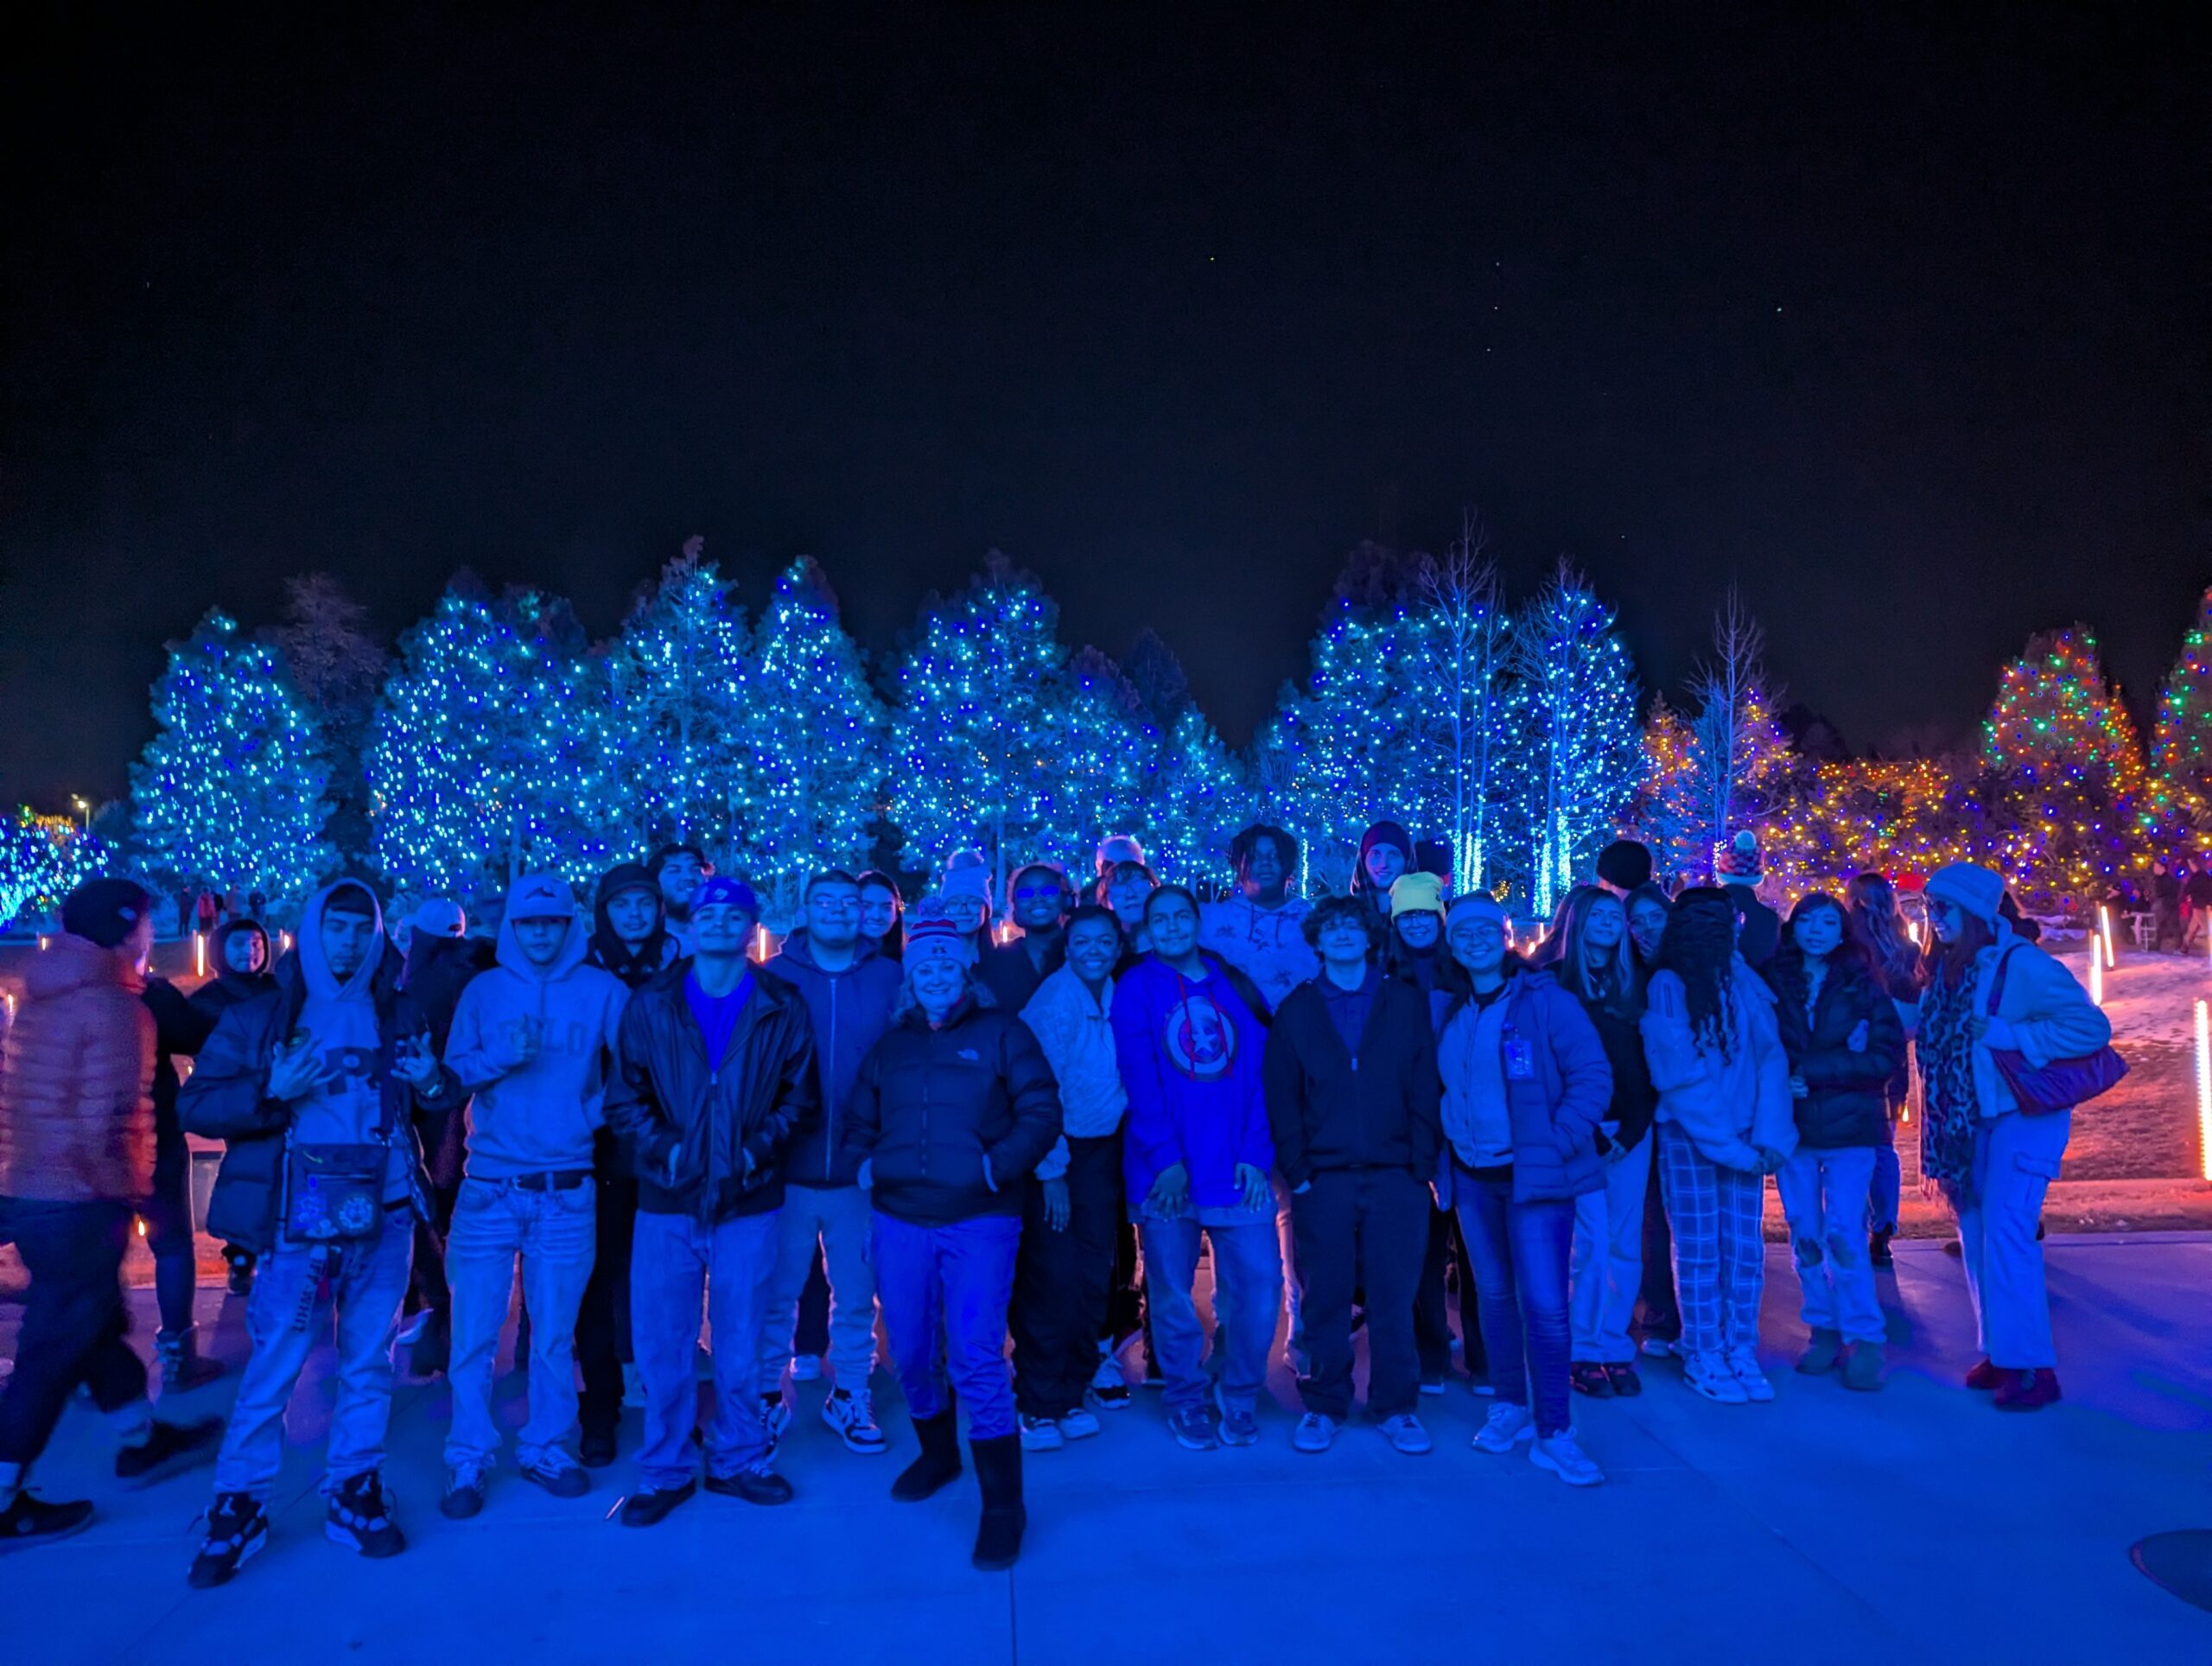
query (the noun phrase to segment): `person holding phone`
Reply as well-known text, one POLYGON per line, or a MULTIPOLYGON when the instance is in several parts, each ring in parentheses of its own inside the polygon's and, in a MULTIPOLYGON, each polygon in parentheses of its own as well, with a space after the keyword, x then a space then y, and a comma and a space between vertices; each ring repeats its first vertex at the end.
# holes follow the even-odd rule
POLYGON ((208 1209, 207 1230, 261 1257, 247 1314, 252 1345, 216 1466, 215 1497, 189 1581, 200 1588, 226 1583, 268 1539, 268 1502, 281 1469, 284 1413, 314 1343, 334 1326, 338 1356, 325 1477, 327 1537, 372 1559, 398 1555, 406 1543, 381 1478, 394 1376, 392 1351, 409 1275, 415 1223, 429 1216, 425 1180, 412 1112, 456 1109, 461 1090, 435 1057, 422 1008, 398 988, 401 957, 385 935, 379 905, 365 885, 347 880, 317 892, 302 909, 297 952, 279 965, 272 990, 225 1012, 179 1096, 183 1129, 230 1143, 208 1209))

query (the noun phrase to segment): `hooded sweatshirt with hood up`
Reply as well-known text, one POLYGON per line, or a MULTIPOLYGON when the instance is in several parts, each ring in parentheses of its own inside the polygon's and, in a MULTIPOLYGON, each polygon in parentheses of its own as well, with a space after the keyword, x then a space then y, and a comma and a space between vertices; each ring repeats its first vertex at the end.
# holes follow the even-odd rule
POLYGON ((447 1045, 446 1063, 474 1097, 470 1108, 466 1174, 494 1180, 526 1173, 591 1169, 595 1131, 603 1125, 606 1084, 616 1058, 620 1021, 629 991, 613 973, 585 963, 588 933, 572 911, 560 945, 547 966, 536 966, 524 955, 514 932, 518 908, 531 913, 531 899, 548 888, 567 898, 567 883, 551 875, 525 875, 511 887, 499 936, 496 964, 471 982, 462 993, 447 1045), (528 1033, 537 1039, 535 1055, 524 1061, 520 1049, 528 1033))
POLYGON ((599 881, 594 905, 594 921, 588 956, 590 963, 610 972, 633 990, 658 976, 678 958, 678 945, 667 927, 664 901, 652 874, 642 864, 624 862, 608 870, 599 881), (613 929, 608 909, 613 900, 630 890, 644 891, 655 900, 657 917, 653 930, 635 948, 623 942, 613 929))
MULTIPOLYGON (((372 932, 359 963, 341 982, 329 964, 322 940, 322 925, 334 887, 315 893, 303 910, 296 952, 306 993, 292 1031, 323 1064, 322 1077, 307 1096, 297 1102, 290 1136, 298 1145, 372 1143, 391 1133, 384 1124, 383 1044, 374 990, 386 944, 380 910, 371 897, 372 932)), ((391 1141, 385 1194, 388 1205, 408 1198, 412 1158, 406 1144, 391 1141)))

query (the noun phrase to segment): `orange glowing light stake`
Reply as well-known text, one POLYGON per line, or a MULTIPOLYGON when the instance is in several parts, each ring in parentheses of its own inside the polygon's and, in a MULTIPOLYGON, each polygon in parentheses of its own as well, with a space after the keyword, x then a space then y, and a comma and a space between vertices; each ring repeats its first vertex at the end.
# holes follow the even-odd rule
POLYGON ((2212 1180, 2212 1020, 2208 1020, 2208 1002, 2201 998, 2195 1002, 2195 1045, 2200 1144, 2200 1170, 2204 1178, 2212 1180))

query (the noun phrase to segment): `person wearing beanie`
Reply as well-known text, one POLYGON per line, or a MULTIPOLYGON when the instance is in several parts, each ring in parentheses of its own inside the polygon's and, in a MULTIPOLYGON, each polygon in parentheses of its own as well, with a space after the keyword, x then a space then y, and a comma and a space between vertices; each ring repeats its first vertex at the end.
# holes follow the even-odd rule
POLYGON ((1958 862, 1938 870, 1925 886, 1932 945, 1929 976, 1916 1006, 1916 1052, 1926 1104, 1921 1129, 1923 1174, 1936 1183, 1957 1215, 1963 1264, 1983 1357, 1965 1378, 1969 1388, 1993 1391, 2001 1409, 2029 1412, 2060 1396, 2038 1224, 2048 1184, 2058 1175, 2070 1134, 2071 1109, 2037 1115, 2022 1109, 1996 1057, 1999 1052, 2018 1052, 2032 1065, 2090 1058, 2110 1044, 2110 1022, 2063 965, 2038 946, 2021 940, 2004 912, 2005 881, 1989 868, 1958 862))
POLYGON ((398 1555, 406 1543, 381 1478, 394 1376, 391 1345, 406 1293, 415 1226, 430 1212, 412 1112, 457 1110, 462 1092, 435 1055, 428 1018, 399 986, 400 957, 384 934, 380 906, 365 885, 345 880, 315 893, 302 909, 296 950, 280 964, 270 992, 226 1011, 180 1093, 179 1118, 187 1132, 229 1142, 207 1214, 209 1233, 251 1250, 262 1261, 247 1307, 251 1347, 215 1468, 215 1496, 189 1581, 200 1588, 224 1584, 266 1543, 270 1521, 267 1505, 282 1467, 284 1413, 318 1336, 335 1335, 338 1352, 325 1472, 326 1537, 371 1559, 398 1555))
POLYGON ((1413 864, 1414 849, 1410 836, 1400 823, 1385 819, 1371 824, 1361 836, 1351 883, 1351 893, 1363 900, 1378 919, 1387 919, 1391 886, 1413 864))
POLYGON ((1745 829, 1719 852, 1715 864, 1718 884, 1725 890, 1738 919, 1737 951, 1753 970, 1762 971, 1770 964, 1780 945, 1781 925, 1779 914, 1758 898, 1756 888, 1763 877, 1762 856, 1755 833, 1745 829))
POLYGON ((1493 897, 1479 892, 1454 900, 1446 916, 1446 977, 1429 1007, 1435 1031, 1446 1156, 1437 1166, 1438 1199, 1457 1211, 1479 1290, 1479 1324, 1497 1401, 1472 1441, 1478 1450, 1508 1456, 1527 1443, 1533 1463, 1578 1487, 1602 1483, 1603 1472, 1580 1445, 1571 1416, 1569 1266, 1576 1200, 1604 1185, 1600 1126, 1609 1103, 1611 1078, 1601 1042, 1579 1003, 1549 970, 1527 968, 1506 950, 1506 912, 1493 897))
POLYGON ((0 1055, 0 1209, 29 1279, 14 1370, 0 1389, 0 1540, 21 1548, 72 1535, 91 1523, 90 1501, 51 1502, 26 1490, 26 1472, 44 1451, 72 1393, 81 1382, 118 1434, 115 1475, 127 1485, 143 1485, 208 1456, 221 1430, 219 1420, 186 1425, 156 1420, 148 1400, 146 1370, 125 1342, 129 1324, 119 1279, 135 1208, 154 1188, 157 1135, 151 1092, 156 1048, 156 1019, 142 1001, 142 968, 153 940, 150 898, 130 881, 99 878, 82 885, 64 901, 61 932, 25 967, 25 993, 0 1055))
POLYGON ((1259 1437, 1255 1415, 1281 1303, 1279 1203, 1268 1175, 1275 1162, 1264 1096, 1265 1004, 1252 979, 1202 946, 1198 906, 1187 889, 1169 884, 1152 892, 1145 912, 1152 952, 1116 982, 1110 1014, 1119 1075, 1128 1097, 1122 1162, 1125 1195, 1140 1234, 1154 1355, 1161 1373, 1170 1434, 1187 1450, 1254 1445, 1259 1437), (1203 1235, 1211 1246, 1217 1318, 1225 1345, 1217 1393, 1201 1364, 1206 1341, 1192 1295, 1203 1235))
POLYGON ((1205 905, 1200 916, 1200 947, 1246 975, 1256 985, 1270 1013, 1291 990, 1318 970, 1318 963, 1301 928, 1312 905, 1292 893, 1300 867, 1297 840, 1281 827, 1256 823, 1240 830, 1230 842, 1230 855, 1238 889, 1228 899, 1205 905))
POLYGON ((677 943, 677 958, 689 957, 696 950, 691 919, 692 901, 702 882, 715 874, 715 868, 698 846, 680 842, 657 849, 645 865, 662 892, 666 929, 677 943))
POLYGON ((1653 855, 1649 847, 1633 840, 1619 839, 1609 843, 1599 855, 1594 867, 1599 885, 1624 900, 1636 890, 1651 881, 1653 871, 1653 855))
MULTIPOLYGON (((1359 899, 1333 896, 1319 903, 1306 924, 1323 970, 1285 999, 1268 1034, 1262 1076, 1276 1167, 1290 1192, 1308 1366, 1299 1384, 1305 1413, 1293 1439, 1300 1452, 1325 1452, 1351 1408, 1353 1353, 1351 1310, 1356 1287, 1365 1290, 1370 1355, 1368 1411, 1396 1452, 1425 1454, 1433 1444, 1415 1414, 1421 1378, 1413 1314, 1428 1241, 1432 1199, 1428 1187, 1441 1143, 1435 1046, 1426 994, 1413 977, 1386 976, 1377 962, 1383 928, 1359 899)), ((1434 887, 1431 875, 1400 877, 1408 901, 1434 887)))
POLYGON ((446 1065, 471 1097, 467 1163, 447 1244, 446 1273, 451 1289, 451 1426, 443 1453, 448 1475, 440 1509, 451 1520, 480 1514, 501 1441, 491 1403, 495 1353, 518 1272, 530 1334, 527 1418, 516 1440, 518 1472, 556 1497, 577 1497, 588 1489, 587 1473, 564 1445, 578 1419, 573 1351, 579 1310, 595 1256, 595 1143, 628 989, 618 977, 587 962, 588 935, 567 881, 543 872, 518 878, 506 893, 495 966, 469 983, 461 998, 445 1051, 446 1065))
POLYGON ((792 987, 805 1005, 813 1038, 820 1129, 789 1149, 785 1205, 779 1214, 777 1264, 760 1344, 758 1388, 770 1426, 780 1432, 791 1415, 783 1385, 787 1365, 796 1383, 819 1376, 817 1357, 825 1351, 834 1381, 819 1415, 850 1452, 868 1456, 883 1453, 888 1445, 874 1416, 870 1381, 875 1364, 876 1299, 868 1199, 857 1184, 857 1165, 842 1149, 844 1113, 863 1061, 889 1027, 901 983, 900 964, 883 957, 861 928, 861 887, 850 873, 830 868, 809 877, 801 897, 804 924, 787 936, 765 969, 792 987), (804 1296, 819 1266, 825 1271, 826 1334, 811 1357, 799 1345, 804 1296))
POLYGON ((1450 889, 1452 873, 1452 851, 1450 843, 1440 839, 1421 840, 1415 843, 1413 864, 1414 871, 1434 875, 1443 882, 1446 891, 1450 889))
POLYGON ((1766 1260, 1761 1221, 1766 1176, 1779 1170, 1798 1144, 1787 1057, 1782 1047, 1772 993, 1736 949, 1737 913, 1732 898, 1718 887, 1692 887, 1674 900, 1640 1023, 1654 1088, 1662 1192, 1673 1234, 1674 1269, 1681 1316, 1684 1379, 1694 1391, 1724 1405, 1771 1401, 1774 1393, 1757 1359, 1758 1319, 1766 1260))
POLYGON ((1074 905, 1074 896, 1065 873, 1054 863, 1036 861, 1016 869, 1008 880, 1010 918, 1020 935, 1010 941, 985 947, 977 967, 978 978, 1003 1010, 1019 1014, 1046 976, 1064 963, 1065 919, 1074 905))
MULTIPOLYGON (((579 1311, 575 1346, 581 1382, 578 1458, 586 1468, 601 1468, 613 1462, 626 1375, 634 1375, 628 1294, 637 1205, 637 1183, 614 1130, 603 1125, 594 1135, 593 1166, 596 1187, 594 1263, 579 1311)), ((652 872, 641 863, 622 863, 602 874, 596 888, 587 962, 609 973, 632 992, 661 974, 677 958, 677 943, 666 929, 664 896, 652 872)))
POLYGON ((1033 1033, 976 985, 955 923, 940 912, 918 909, 909 929, 899 1012, 859 1069, 844 1116, 842 1146, 873 1206, 873 1254, 879 1300, 921 1453, 893 1483, 894 1500, 926 1499, 961 1472, 953 1395, 965 1409, 982 1508, 970 1561, 981 1571, 1003 1570, 1015 1562, 1026 1527, 1020 1436, 1004 1350, 1020 1237, 1035 1171, 1060 1138, 1063 1114, 1052 1070, 1033 1033))
POLYGON ((1437 987, 1445 916, 1445 882, 1439 875, 1410 869, 1393 882, 1389 897, 1389 930, 1380 962, 1386 975, 1414 984, 1425 997, 1437 987))
POLYGON ((759 921, 759 900, 743 881, 716 875, 704 880, 689 901, 695 950, 687 970, 655 978, 632 994, 620 1017, 619 1068, 607 1088, 606 1118, 622 1141, 639 1185, 632 1277, 632 1337, 646 1403, 639 1484, 620 1510, 625 1526, 652 1527, 696 1494, 699 1455, 695 1430, 705 1428, 707 1490, 766 1506, 790 1501, 791 1484, 772 1469, 776 1435, 763 1419, 757 1371, 791 1148, 817 1134, 819 1083, 806 1004, 782 978, 752 967, 746 956, 759 921), (696 1364, 704 1312, 713 1328, 713 1414, 701 1422, 696 1364))
POLYGON ((963 850, 956 852, 949 861, 936 896, 949 916, 957 923, 976 961, 990 944, 989 928, 993 912, 993 894, 989 870, 981 852, 963 850))

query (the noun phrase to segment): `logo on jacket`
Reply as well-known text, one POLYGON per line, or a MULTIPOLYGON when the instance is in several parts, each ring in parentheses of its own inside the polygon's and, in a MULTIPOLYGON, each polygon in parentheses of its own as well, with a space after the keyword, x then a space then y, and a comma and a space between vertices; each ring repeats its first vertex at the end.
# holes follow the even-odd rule
POLYGON ((1234 1026, 1209 995, 1193 992, 1168 1009, 1164 1041, 1168 1053, 1179 1071, 1198 1081, 1212 1081, 1228 1073, 1235 1060, 1237 1037, 1234 1026))
POLYGON ((973 1063, 980 1063, 980 1055, 976 1050, 970 1048, 958 1049, 957 1056, 965 1062, 973 1063))

